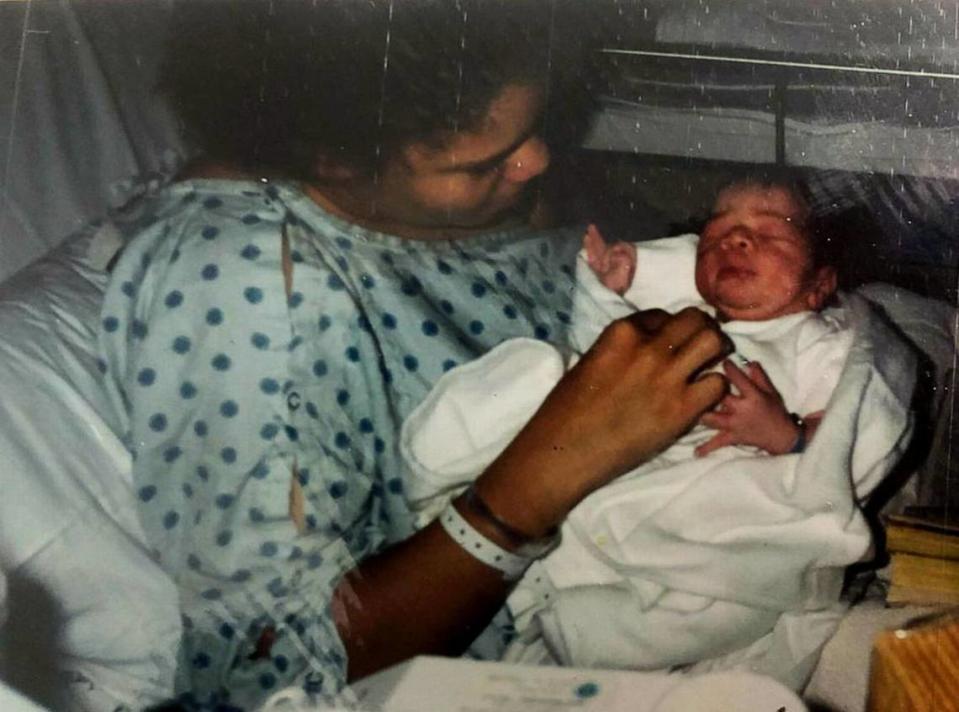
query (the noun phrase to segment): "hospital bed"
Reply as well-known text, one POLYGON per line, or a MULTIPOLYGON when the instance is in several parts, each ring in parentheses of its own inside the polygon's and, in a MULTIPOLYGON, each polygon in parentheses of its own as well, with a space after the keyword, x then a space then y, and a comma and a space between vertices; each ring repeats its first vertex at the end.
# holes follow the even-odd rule
MULTIPOLYGON (((6 622, 0 630, 0 679, 49 709, 138 709, 160 700, 170 684, 179 623, 174 588, 153 561, 135 515, 127 454, 103 414, 94 339, 107 264, 118 246, 114 233, 89 221, 164 183, 189 156, 172 115, 152 91, 169 2, 0 1, 0 528, 0 569, 6 622)), ((795 4, 779 0, 590 2, 595 24, 616 26, 598 57, 600 111, 580 153, 567 159, 578 172, 568 217, 607 220, 626 236, 658 237, 700 215, 718 185, 757 163, 807 167, 821 207, 838 211, 863 205, 880 218, 884 236, 865 240, 857 259, 874 267, 867 276, 884 281, 862 289, 924 353, 929 397, 917 449, 887 493, 887 509, 912 504, 946 504, 952 470, 956 258, 954 250, 959 152, 959 7, 932 0, 795 4)), ((807 687, 807 698, 835 710, 862 710, 871 634, 916 612, 889 608, 869 597, 851 609, 807 687)), ((568 10, 576 3, 557 2, 558 13, 568 10)))

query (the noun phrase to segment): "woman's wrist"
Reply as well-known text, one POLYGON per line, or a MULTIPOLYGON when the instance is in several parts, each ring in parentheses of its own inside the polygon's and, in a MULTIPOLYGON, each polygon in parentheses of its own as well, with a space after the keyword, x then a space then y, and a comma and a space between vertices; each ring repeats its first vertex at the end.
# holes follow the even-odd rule
MULTIPOLYGON (((496 517, 514 531, 532 541, 546 537, 560 525, 575 502, 568 505, 556 488, 550 488, 544 477, 538 476, 549 469, 524 467, 498 462, 493 463, 474 485, 475 494, 496 517), (522 473, 526 476, 519 477, 515 474, 522 473)), ((491 529, 495 540, 509 547, 513 543, 493 526, 487 524, 486 529, 491 529)))
MULTIPOLYGON (((563 515, 546 512, 540 503, 532 503, 529 497, 522 494, 520 487, 509 494, 497 486, 490 486, 489 482, 478 482, 474 485, 476 496, 482 500, 490 511, 495 513, 496 520, 506 524, 513 531, 522 535, 526 541, 536 540, 546 536, 555 529, 563 519, 563 515)), ((506 535, 503 527, 495 525, 490 519, 482 516, 472 508, 460 507, 465 516, 494 541, 508 549, 518 548, 521 544, 518 538, 506 535)))
MULTIPOLYGON (((513 524, 503 519, 494 511, 489 506, 477 491, 475 484, 471 484, 467 489, 458 499, 461 511, 472 512, 478 520, 484 522, 487 528, 496 532, 497 539, 504 541, 510 550, 518 550, 536 541, 536 538, 514 527, 513 524)), ((555 527, 551 533, 555 535, 555 527)))

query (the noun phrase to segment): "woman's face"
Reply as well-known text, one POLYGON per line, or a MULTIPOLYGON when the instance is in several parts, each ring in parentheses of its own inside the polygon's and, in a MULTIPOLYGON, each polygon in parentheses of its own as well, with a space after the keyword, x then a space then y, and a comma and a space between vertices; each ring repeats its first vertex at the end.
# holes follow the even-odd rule
POLYGON ((507 86, 491 104, 485 119, 477 129, 456 133, 440 147, 417 144, 408 147, 386 165, 378 177, 374 192, 376 218, 393 227, 393 231, 403 235, 403 228, 417 230, 493 227, 521 202, 532 180, 544 172, 550 162, 548 149, 538 135, 542 108, 542 92, 535 87, 517 84, 507 86))

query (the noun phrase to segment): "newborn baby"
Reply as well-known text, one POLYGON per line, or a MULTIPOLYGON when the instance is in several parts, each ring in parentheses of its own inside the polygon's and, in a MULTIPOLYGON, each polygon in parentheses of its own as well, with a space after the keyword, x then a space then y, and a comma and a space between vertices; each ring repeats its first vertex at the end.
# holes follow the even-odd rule
MULTIPOLYGON (((719 193, 710 219, 699 241, 694 270, 696 289, 705 304, 693 302, 697 307, 709 306, 721 321, 765 322, 792 315, 819 311, 835 293, 837 280, 835 267, 827 263, 823 248, 807 229, 807 209, 801 197, 788 185, 765 184, 735 183, 719 193)), ((745 372, 728 360, 722 367, 738 393, 727 396, 714 413, 707 414, 701 422, 719 432, 695 451, 700 456, 727 445, 752 445, 774 455, 801 450, 820 419, 822 412, 808 413, 804 419, 787 411, 780 395, 759 361, 744 360, 745 372)), ((635 281, 637 246, 622 241, 608 246, 593 225, 589 227, 584 243, 588 263, 602 284, 639 308, 658 306, 653 285, 644 281, 631 290, 635 281)))
MULTIPOLYGON (((855 338, 844 309, 821 311, 834 295, 837 275, 809 226, 809 211, 799 192, 789 184, 744 182, 721 191, 703 234, 635 244, 606 244, 594 227, 588 231, 577 274, 580 285, 573 323, 573 344, 581 353, 612 319, 642 308, 698 306, 716 315, 735 345, 743 370, 728 361, 722 365, 734 388, 714 412, 662 454, 589 496, 567 517, 560 546, 529 569, 508 601, 519 633, 507 656, 516 661, 643 669, 741 666, 768 673, 793 686, 800 686, 839 616, 837 603, 842 567, 864 556, 870 545, 868 528, 858 513, 853 482, 870 488, 895 460, 899 438, 909 427, 903 410, 888 415, 882 443, 854 462, 854 471, 826 467, 820 480, 801 479, 799 461, 827 407, 855 338)), ((411 471, 409 496, 428 522, 439 504, 483 470, 529 418, 569 364, 553 346, 531 340, 515 340, 446 375, 403 427, 402 446, 411 471)), ((821 459, 837 445, 852 450, 855 432, 835 431, 831 449, 810 447, 809 458, 821 459)))

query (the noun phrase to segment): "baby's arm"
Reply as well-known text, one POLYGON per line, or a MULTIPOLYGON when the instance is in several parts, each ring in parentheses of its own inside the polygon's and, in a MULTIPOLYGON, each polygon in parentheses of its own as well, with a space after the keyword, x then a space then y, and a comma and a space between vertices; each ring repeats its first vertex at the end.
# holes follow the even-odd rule
POLYGON ((617 241, 607 244, 595 226, 589 226, 584 239, 585 262, 597 280, 607 289, 623 297, 626 303, 637 309, 661 308, 674 314, 689 306, 704 308, 705 304, 696 289, 694 277, 698 236, 690 234, 633 243, 617 241))
POLYGON ((752 445, 774 455, 790 453, 802 441, 810 441, 823 415, 822 411, 810 414, 804 418, 802 427, 795 422, 786 407, 781 396, 759 363, 750 361, 743 371, 728 360, 723 363, 723 368, 730 382, 738 390, 738 394, 728 393, 714 411, 704 414, 699 422, 720 432, 696 449, 696 456, 703 456, 717 449, 730 445, 752 445))

